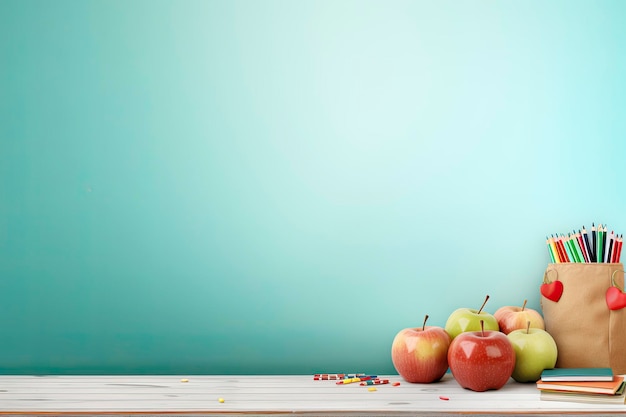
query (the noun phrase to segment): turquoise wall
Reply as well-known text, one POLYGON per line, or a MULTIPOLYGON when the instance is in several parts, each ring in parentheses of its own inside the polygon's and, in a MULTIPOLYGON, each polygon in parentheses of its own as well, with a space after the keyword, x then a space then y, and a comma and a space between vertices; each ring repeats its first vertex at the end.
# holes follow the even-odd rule
POLYGON ((179 374, 302 373, 351 371, 391 373, 390 341, 402 327, 419 326, 427 313, 431 324, 443 326, 449 314, 458 307, 478 308, 488 293, 487 311, 524 302, 539 309, 539 287, 548 259, 545 236, 606 222, 616 232, 626 233, 624 181, 626 149, 626 3, 622 1, 235 1, 64 1, 1 0, 0 11, 0 373, 156 373, 179 374))

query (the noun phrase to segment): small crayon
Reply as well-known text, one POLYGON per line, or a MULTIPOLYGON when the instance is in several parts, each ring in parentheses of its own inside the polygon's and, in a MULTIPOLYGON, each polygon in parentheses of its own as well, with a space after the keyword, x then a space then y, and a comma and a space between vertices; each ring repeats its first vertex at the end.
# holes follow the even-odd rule
POLYGON ((366 374, 364 373, 350 374, 339 373, 335 374, 314 374, 313 380, 341 380, 349 378, 353 378, 363 376, 366 374))
POLYGON ((348 384, 357 382, 361 381, 361 379, 357 377, 353 378, 347 378, 336 382, 337 385, 348 384))
POLYGON ((344 379, 346 375, 347 374, 315 374, 313 379, 316 380, 331 380, 344 379))
POLYGON ((366 381, 371 380, 376 378, 375 374, 374 376, 364 376, 351 378, 347 378, 336 382, 337 385, 354 383, 357 382, 366 381))
POLYGON ((384 380, 378 379, 374 379, 366 381, 360 383, 361 386, 376 385, 385 384, 389 384, 389 380, 387 379, 382 379, 384 380))
POLYGON ((315 380, 330 380, 343 379, 343 374, 317 374, 312 378, 315 380))

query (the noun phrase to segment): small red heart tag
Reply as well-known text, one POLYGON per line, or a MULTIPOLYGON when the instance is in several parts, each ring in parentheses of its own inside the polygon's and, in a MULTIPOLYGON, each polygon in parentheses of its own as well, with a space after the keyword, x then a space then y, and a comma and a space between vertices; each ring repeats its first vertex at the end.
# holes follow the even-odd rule
POLYGON ((555 302, 556 302, 560 299, 563 292, 563 285, 561 281, 554 281, 550 283, 545 283, 541 285, 540 290, 541 294, 546 298, 555 302))
POLYGON ((626 307, 626 294, 622 292, 618 287, 612 286, 607 290, 606 295, 606 301, 607 305, 610 310, 618 310, 626 307))

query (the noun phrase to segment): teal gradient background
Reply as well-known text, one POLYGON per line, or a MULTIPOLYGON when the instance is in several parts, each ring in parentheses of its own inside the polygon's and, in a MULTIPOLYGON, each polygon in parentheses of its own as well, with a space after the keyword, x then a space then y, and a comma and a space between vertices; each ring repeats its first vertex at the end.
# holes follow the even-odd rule
POLYGON ((539 309, 539 286, 548 261, 545 236, 602 223, 619 233, 626 232, 625 162, 626 150, 626 2, 620 1, 150 1, 64 1, 1 0, 0 5, 0 363, 1 373, 307 374, 317 372, 394 372, 390 356, 391 341, 400 328, 420 326, 426 313, 430 324, 443 326, 449 314, 459 307, 478 308, 488 293, 487 311, 529 300, 529 307, 539 309))

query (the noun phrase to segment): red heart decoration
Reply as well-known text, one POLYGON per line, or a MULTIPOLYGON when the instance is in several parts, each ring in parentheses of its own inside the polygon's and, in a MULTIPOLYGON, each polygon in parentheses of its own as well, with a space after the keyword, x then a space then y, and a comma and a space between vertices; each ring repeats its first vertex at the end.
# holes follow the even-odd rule
POLYGON ((556 302, 560 299, 563 292, 563 285, 561 281, 554 281, 550 283, 545 283, 541 285, 540 290, 541 294, 546 298, 555 302, 556 302))
POLYGON ((626 294, 622 292, 618 287, 612 286, 607 290, 606 295, 606 303, 610 310, 617 310, 626 307, 626 294))

